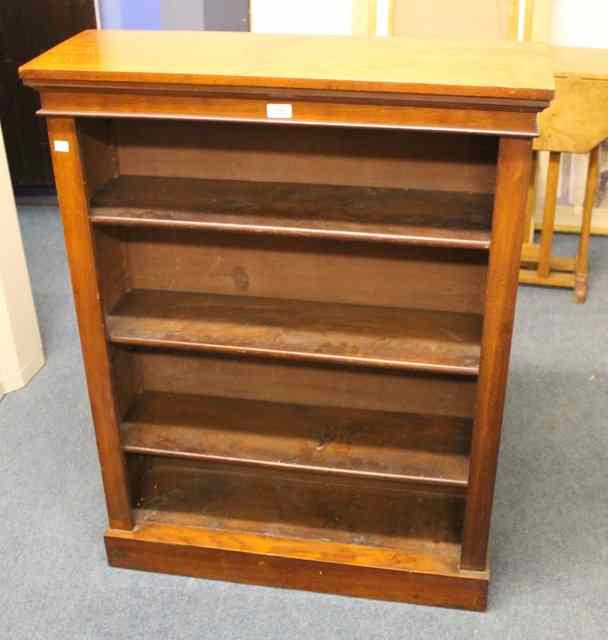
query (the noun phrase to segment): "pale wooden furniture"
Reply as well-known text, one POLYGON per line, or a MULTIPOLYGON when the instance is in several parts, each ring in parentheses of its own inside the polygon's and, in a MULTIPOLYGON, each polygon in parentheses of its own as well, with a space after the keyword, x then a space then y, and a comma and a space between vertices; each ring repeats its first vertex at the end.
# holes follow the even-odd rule
POLYGON ((523 247, 520 283, 569 288, 574 289, 575 302, 583 303, 587 299, 589 242, 592 225, 592 214, 598 182, 599 146, 608 136, 608 50, 552 47, 556 83, 556 96, 549 109, 542 113, 539 120, 541 134, 534 144, 535 151, 549 151, 549 160, 541 238, 540 243, 534 243, 534 232, 535 180, 531 183, 526 229, 527 241, 523 247), (552 251, 556 222, 557 196, 560 171, 561 156, 563 152, 574 153, 590 153, 578 251, 575 257, 554 257, 552 251))
POLYGON ((21 68, 25 82, 39 90, 49 130, 110 522, 105 545, 112 566, 479 610, 486 609, 490 522, 506 385, 533 137, 537 135, 537 114, 550 103, 554 86, 547 47, 540 45, 426 42, 421 40, 266 36, 249 33, 85 32, 21 68))
POLYGON ((37 318, 21 236, 9 172, 2 131, 0 126, 0 398, 6 393, 19 389, 26 385, 44 364, 44 358, 37 318))
MULTIPOLYGON (((608 49, 560 48, 556 51, 560 59, 560 71, 556 81, 560 88, 562 96, 556 104, 556 108, 550 110, 552 122, 547 122, 546 126, 552 126, 555 132, 545 138, 545 144, 555 143, 559 147, 575 148, 577 153, 586 153, 583 149, 594 149, 600 143, 608 138, 608 113, 605 107, 608 96, 608 49)), ((555 230, 559 232, 580 233, 582 212, 558 204, 555 217, 556 221, 555 230)), ((608 235, 608 211, 604 208, 594 211, 591 232, 597 235, 608 235)), ((542 219, 537 213, 534 220, 537 229, 542 229, 542 219)))

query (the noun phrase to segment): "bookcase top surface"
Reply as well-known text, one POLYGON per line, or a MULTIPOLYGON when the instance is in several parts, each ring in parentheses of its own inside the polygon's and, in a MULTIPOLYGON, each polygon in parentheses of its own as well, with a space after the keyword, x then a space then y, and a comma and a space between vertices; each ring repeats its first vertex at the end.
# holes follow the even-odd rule
POLYGON ((20 73, 25 82, 34 86, 78 83, 103 86, 110 84, 246 87, 392 93, 483 98, 548 101, 552 98, 554 87, 550 49, 546 45, 508 42, 453 41, 366 37, 275 35, 221 32, 88 30, 72 37, 21 67, 20 73))

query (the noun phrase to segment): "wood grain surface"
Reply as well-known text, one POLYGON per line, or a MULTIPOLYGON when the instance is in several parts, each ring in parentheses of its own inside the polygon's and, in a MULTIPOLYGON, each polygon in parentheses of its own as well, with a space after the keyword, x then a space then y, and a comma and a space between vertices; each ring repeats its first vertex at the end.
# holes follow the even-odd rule
POLYGON ((390 189, 304 184, 132 176, 122 176, 105 185, 93 198, 91 209, 92 222, 96 224, 221 230, 278 235, 359 240, 404 244, 489 249, 490 241, 492 195, 415 189, 390 189))
POLYGON ((276 35, 211 32, 164 32, 100 30, 83 32, 21 67, 21 77, 28 83, 62 82, 163 84, 366 91, 499 98, 509 100, 550 100, 554 87, 548 46, 528 43, 418 40, 386 38, 276 35))
POLYGON ((132 290, 119 301, 107 318, 108 337, 115 343, 302 360, 330 362, 345 364, 476 376, 478 372, 482 325, 482 317, 478 315, 287 300, 254 297, 151 290, 132 290))
POLYGON ((133 405, 122 424, 123 447, 127 452, 164 455, 182 458, 205 459, 271 467, 321 471, 339 475, 368 477, 465 489, 468 481, 468 453, 472 423, 469 419, 309 406, 197 395, 144 392, 133 405))

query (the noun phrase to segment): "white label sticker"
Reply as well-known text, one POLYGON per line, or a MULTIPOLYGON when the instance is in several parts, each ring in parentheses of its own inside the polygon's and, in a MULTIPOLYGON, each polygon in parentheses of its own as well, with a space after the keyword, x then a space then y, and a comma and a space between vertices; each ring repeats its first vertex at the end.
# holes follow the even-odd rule
POLYGON ((291 104, 272 104, 268 103, 267 106, 267 118, 285 119, 289 119, 293 117, 293 108, 291 104))
POLYGON ((55 140, 53 145, 54 149, 55 152, 68 153, 69 153, 70 149, 69 141, 65 140, 55 140))

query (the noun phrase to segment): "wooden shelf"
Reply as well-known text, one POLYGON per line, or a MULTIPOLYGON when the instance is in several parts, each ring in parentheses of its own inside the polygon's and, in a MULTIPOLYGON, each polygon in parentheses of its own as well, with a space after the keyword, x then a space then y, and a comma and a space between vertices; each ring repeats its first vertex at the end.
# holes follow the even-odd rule
POLYGON ((468 458, 472 421, 465 419, 295 405, 238 399, 163 393, 144 392, 137 400, 122 424, 122 446, 127 452, 238 463, 278 468, 297 469, 341 475, 394 480, 465 489, 468 481, 468 458))
POLYGON ((461 539, 464 498, 457 495, 407 490, 401 485, 369 485, 365 481, 270 470, 248 470, 242 467, 149 456, 130 456, 138 492, 135 496, 137 519, 140 523, 170 524, 180 527, 196 527, 242 533, 259 534, 295 539, 312 539, 393 549, 429 556, 457 558, 461 539))
POLYGON ((106 319, 109 339, 115 343, 233 353, 354 365, 466 375, 478 375, 482 316, 465 314, 262 298, 150 290, 133 290, 122 297, 106 319))
POLYGON ((125 175, 111 181, 93 196, 91 208, 92 221, 96 224, 161 227, 172 227, 307 237, 312 237, 479 249, 488 249, 490 245, 490 229, 493 194, 300 184, 154 177, 125 175))

